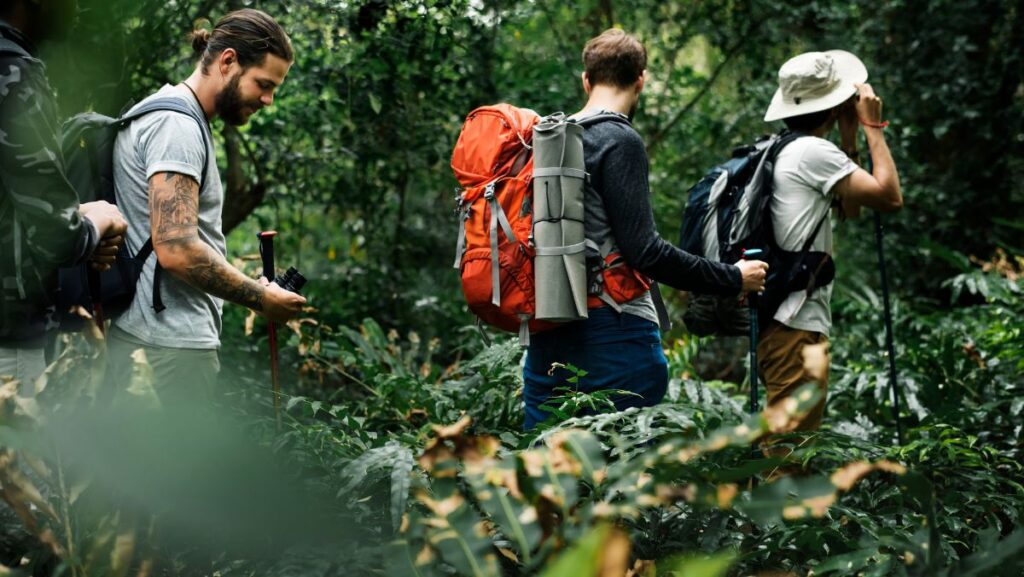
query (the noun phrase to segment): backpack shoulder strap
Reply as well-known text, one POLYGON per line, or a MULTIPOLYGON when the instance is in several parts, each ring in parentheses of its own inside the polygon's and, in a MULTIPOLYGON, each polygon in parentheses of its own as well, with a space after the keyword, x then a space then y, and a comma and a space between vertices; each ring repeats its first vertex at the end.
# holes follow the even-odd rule
POLYGON ((193 119, 199 126, 204 145, 204 162, 200 178, 200 195, 205 187, 206 174, 209 162, 209 156, 208 151, 211 137, 208 124, 205 118, 201 118, 193 109, 177 98, 171 97, 162 97, 145 102, 127 114, 118 119, 117 130, 122 130, 132 122, 150 113, 160 111, 169 111, 185 115, 193 119))
MULTIPOLYGON (((202 170, 199 193, 201 194, 206 184, 206 174, 209 162, 209 151, 211 137, 208 124, 205 118, 201 118, 193 109, 177 98, 171 97, 161 97, 145 102, 118 120, 118 130, 122 129, 135 120, 147 114, 158 111, 168 111, 186 115, 196 121, 199 126, 204 145, 204 162, 202 170)), ((154 270, 152 297, 152 307, 158 314, 166 308, 162 300, 161 282, 162 268, 158 262, 154 270)), ((136 255, 137 262, 145 262, 153 252, 153 242, 151 236, 136 255)))
POLYGON ((801 137, 808 136, 807 134, 799 131, 784 130, 780 133, 772 144, 767 152, 770 161, 774 162, 775 159, 784 147, 801 137))

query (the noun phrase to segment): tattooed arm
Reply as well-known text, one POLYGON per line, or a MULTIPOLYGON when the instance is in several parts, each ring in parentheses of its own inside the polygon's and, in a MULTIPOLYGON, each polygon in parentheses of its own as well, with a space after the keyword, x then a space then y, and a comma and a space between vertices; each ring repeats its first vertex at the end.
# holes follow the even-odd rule
POLYGON ((247 277, 215 250, 200 239, 198 232, 198 205, 199 185, 193 178, 178 173, 166 172, 154 174, 149 180, 149 203, 153 244, 160 265, 167 271, 194 287, 207 293, 261 312, 274 321, 287 320, 300 311, 304 298, 274 285, 264 285, 247 277))

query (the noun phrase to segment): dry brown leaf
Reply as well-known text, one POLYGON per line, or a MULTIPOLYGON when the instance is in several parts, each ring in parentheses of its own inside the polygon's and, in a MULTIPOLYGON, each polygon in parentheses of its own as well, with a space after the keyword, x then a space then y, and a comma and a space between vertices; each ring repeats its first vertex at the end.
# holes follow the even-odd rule
POLYGON ((830 359, 828 351, 829 347, 828 341, 822 343, 811 345, 805 345, 801 352, 804 369, 813 379, 822 384, 826 383, 828 375, 830 359))
POLYGON ((899 475, 904 475, 907 471, 906 467, 901 464, 890 461, 884 460, 875 463, 876 469, 887 472, 899 475))
POLYGON ((598 575, 600 577, 623 577, 626 572, 630 556, 631 544, 625 533, 617 528, 613 528, 608 536, 601 550, 601 559, 599 565, 600 569, 598 575))
POLYGON ((778 434, 793 431, 798 424, 798 420, 793 417, 797 414, 798 404, 798 400, 792 397, 787 397, 767 407, 762 414, 765 419, 770 432, 778 434))
POLYGON ((425 492, 420 492, 418 499, 429 509, 440 518, 445 518, 459 508, 466 500, 461 495, 456 493, 444 499, 438 500, 433 499, 425 492))
POLYGON ((978 365, 979 368, 984 369, 988 366, 981 353, 977 349, 975 343, 968 341, 963 344, 962 348, 967 357, 978 365))
POLYGON ((825 515, 830 507, 837 501, 837 494, 835 493, 827 494, 802 500, 804 506, 812 516, 819 518, 825 515))
POLYGON ((906 467, 900 464, 883 460, 872 464, 865 461, 859 461, 848 464, 834 472, 830 478, 831 482, 841 491, 848 491, 865 476, 871 472, 877 470, 902 475, 906 473, 906 467))
POLYGON ((258 316, 256 312, 250 309, 245 319, 244 324, 244 335, 247 337, 251 336, 254 332, 254 327, 257 316, 258 316))
POLYGON ((472 419, 469 415, 465 415, 457 421, 457 422, 447 426, 442 426, 434 425, 432 428, 437 438, 442 439, 449 439, 461 435, 468 428, 472 421, 472 419))
POLYGON ((724 509, 729 509, 733 500, 734 500, 738 493, 739 489, 737 484, 727 483, 717 487, 717 499, 719 508, 724 509))
POLYGON ((872 465, 866 461, 857 461, 848 464, 839 469, 832 474, 830 478, 832 484, 842 491, 848 491, 863 477, 874 469, 872 465))
POLYGON ((110 567, 113 573, 118 576, 125 575, 130 566, 135 548, 135 536, 134 529, 122 529, 115 538, 113 547, 110 554, 110 567))
POLYGON ((434 558, 434 553, 432 549, 428 545, 424 545, 424 546, 417 555, 415 562, 415 566, 422 566, 427 565, 433 562, 434 558))
POLYGON ((656 567, 656 562, 653 560, 643 560, 637 559, 632 567, 626 572, 625 577, 656 577, 657 572, 656 567))

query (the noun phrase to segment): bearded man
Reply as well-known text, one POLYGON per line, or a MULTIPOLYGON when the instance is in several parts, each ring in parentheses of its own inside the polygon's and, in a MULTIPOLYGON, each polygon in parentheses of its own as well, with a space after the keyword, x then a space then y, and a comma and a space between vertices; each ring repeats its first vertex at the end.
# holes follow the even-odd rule
POLYGON ((272 104, 275 90, 282 84, 294 59, 289 36, 274 19, 260 10, 244 9, 225 14, 210 31, 198 30, 191 35, 197 63, 193 74, 176 86, 166 85, 137 106, 158 98, 177 98, 189 108, 189 114, 169 110, 147 113, 118 134, 114 156, 115 191, 129 224, 126 242, 135 255, 151 241, 152 256, 145 261, 134 300, 128 310, 114 321, 108 339, 109 385, 122 392, 130 381, 133 351, 142 347, 154 373, 154 386, 162 405, 209 406, 220 368, 219 357, 222 300, 248 307, 275 322, 284 322, 298 313, 306 299, 266 281, 249 278, 225 260, 226 249, 221 220, 224 198, 208 121, 217 116, 230 125, 244 125, 252 114, 272 104))

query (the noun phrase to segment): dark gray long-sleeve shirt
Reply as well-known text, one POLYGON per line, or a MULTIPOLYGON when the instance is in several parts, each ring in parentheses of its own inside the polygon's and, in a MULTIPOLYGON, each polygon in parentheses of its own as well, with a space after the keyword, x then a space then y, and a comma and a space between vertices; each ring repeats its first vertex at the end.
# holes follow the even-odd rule
POLYGON ((588 199, 585 226, 587 238, 601 245, 610 235, 627 264, 656 281, 681 290, 723 295, 737 295, 743 286, 739 268, 730 264, 714 262, 688 253, 670 244, 658 234, 655 225, 648 178, 649 164, 642 138, 629 124, 613 120, 606 120, 588 127, 583 136, 585 166, 592 182, 586 194, 598 194, 599 200, 588 199))

